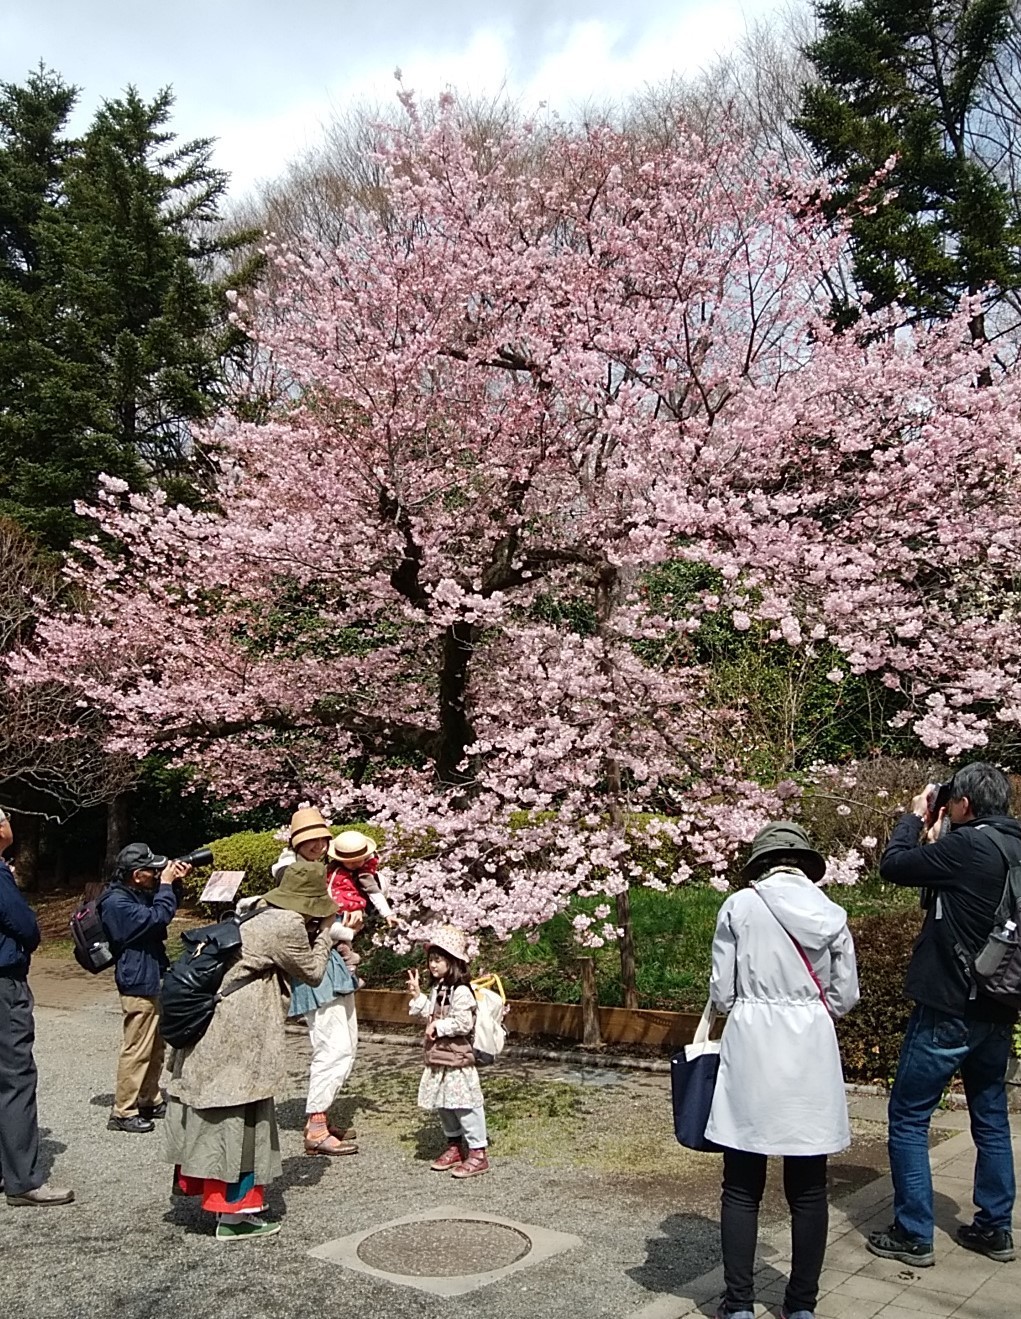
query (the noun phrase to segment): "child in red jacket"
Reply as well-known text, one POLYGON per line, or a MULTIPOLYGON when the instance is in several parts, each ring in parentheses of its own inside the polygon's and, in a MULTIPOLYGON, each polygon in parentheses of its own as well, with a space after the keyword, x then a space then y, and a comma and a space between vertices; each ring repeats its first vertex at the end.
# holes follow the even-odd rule
POLYGON ((330 896, 337 904, 341 921, 346 913, 365 912, 370 902, 390 927, 396 924, 396 918, 376 876, 379 864, 375 844, 372 839, 355 830, 347 830, 332 839, 327 852, 327 885, 330 896))

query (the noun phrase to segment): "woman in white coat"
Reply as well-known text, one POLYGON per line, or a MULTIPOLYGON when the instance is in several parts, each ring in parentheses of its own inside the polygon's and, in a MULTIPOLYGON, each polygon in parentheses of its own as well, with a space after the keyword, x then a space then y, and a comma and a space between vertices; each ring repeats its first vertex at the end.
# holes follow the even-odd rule
POLYGON ((720 1067, 706 1136, 724 1149, 721 1231, 726 1291, 717 1318, 752 1319, 754 1308, 753 1279, 759 1208, 765 1184, 767 1155, 784 1157, 784 1187, 792 1218, 792 1269, 781 1314, 784 1319, 813 1319, 828 1227, 826 1157, 850 1146, 850 1126, 834 1020, 853 1009, 859 997, 854 949, 844 910, 819 891, 826 864, 799 825, 778 821, 757 835, 741 877, 746 887, 730 896, 720 910, 714 940, 710 995, 716 1008, 729 1014, 722 1038, 720 1067))

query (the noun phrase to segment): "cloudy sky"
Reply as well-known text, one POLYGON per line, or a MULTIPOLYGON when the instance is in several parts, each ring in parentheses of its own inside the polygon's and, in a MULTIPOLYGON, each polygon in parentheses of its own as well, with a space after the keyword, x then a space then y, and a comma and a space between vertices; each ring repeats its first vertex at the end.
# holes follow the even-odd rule
POLYGON ((450 86, 462 92, 493 93, 504 88, 530 110, 542 102, 566 112, 590 99, 603 103, 678 72, 697 70, 734 43, 746 28, 774 10, 779 0, 501 0, 499 5, 460 0, 165 0, 4 0, 0 8, 0 81, 19 81, 41 60, 82 89, 81 107, 73 127, 80 129, 101 97, 116 95, 131 81, 148 97, 169 83, 177 95, 175 126, 183 136, 216 136, 216 163, 232 173, 234 195, 280 173, 286 162, 317 141, 323 125, 355 101, 387 105, 394 96, 393 69, 400 67, 406 86, 424 94, 450 86))

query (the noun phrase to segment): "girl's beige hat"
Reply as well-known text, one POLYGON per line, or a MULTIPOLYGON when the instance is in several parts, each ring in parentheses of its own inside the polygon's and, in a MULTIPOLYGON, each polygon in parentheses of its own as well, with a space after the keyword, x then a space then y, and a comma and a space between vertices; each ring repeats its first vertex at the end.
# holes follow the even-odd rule
POLYGON ((349 865, 364 861, 376 853, 376 844, 372 839, 355 829, 342 832, 332 839, 328 852, 330 859, 349 865))
POLYGON ((430 947, 434 947, 467 964, 470 959, 466 934, 455 926, 448 924, 444 924, 433 929, 423 940, 430 947))
POLYGON ((300 844, 315 839, 322 839, 329 841, 332 837, 331 831, 318 808, 303 808, 293 813, 290 824, 290 845, 293 850, 300 844))

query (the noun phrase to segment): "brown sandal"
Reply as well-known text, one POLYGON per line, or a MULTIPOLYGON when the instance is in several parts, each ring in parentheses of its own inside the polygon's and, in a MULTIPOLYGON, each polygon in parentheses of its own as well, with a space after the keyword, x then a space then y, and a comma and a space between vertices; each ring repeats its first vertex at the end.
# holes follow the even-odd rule
POLYGON ((313 1156, 323 1155, 332 1157, 358 1154, 358 1146, 354 1141, 346 1140, 339 1140, 328 1131, 321 1138, 314 1139, 306 1135, 304 1141, 304 1147, 306 1155, 313 1156))

